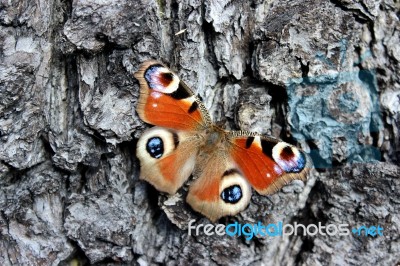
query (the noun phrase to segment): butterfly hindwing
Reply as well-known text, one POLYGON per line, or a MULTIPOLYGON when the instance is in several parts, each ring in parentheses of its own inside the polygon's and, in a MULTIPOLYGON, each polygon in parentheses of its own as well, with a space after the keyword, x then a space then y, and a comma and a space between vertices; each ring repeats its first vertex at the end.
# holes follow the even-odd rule
POLYGON ((246 177, 248 181, 257 192, 264 195, 274 193, 291 181, 297 179, 302 180, 306 180, 306 175, 310 168, 310 160, 306 154, 294 146, 282 141, 272 138, 265 137, 249 132, 230 132, 231 154, 241 171, 246 177))
POLYGON ((153 125, 182 130, 196 130, 212 123, 205 107, 184 82, 180 80, 176 74, 159 62, 150 60, 143 63, 134 75, 139 80, 140 86, 140 95, 136 110, 142 120, 153 125))
POLYGON ((238 169, 235 163, 229 155, 221 151, 215 153, 206 160, 200 160, 202 167, 195 172, 196 180, 190 186, 186 201, 193 209, 209 218, 213 222, 224 216, 230 215, 234 215, 245 209, 249 205, 251 194, 251 188, 249 184, 238 169))
POLYGON ((197 141, 197 137, 192 132, 180 131, 158 127, 154 127, 144 132, 138 141, 137 146, 137 156, 140 161, 141 169, 140 178, 147 181, 160 191, 174 194, 190 176, 195 166, 199 146, 197 141))

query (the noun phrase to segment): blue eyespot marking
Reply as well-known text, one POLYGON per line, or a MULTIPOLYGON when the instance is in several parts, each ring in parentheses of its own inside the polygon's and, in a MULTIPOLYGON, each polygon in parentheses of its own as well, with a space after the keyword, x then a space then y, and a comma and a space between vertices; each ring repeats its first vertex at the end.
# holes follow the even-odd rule
POLYGON ((290 156, 284 155, 285 152, 283 152, 280 159, 278 164, 280 165, 285 172, 292 173, 297 173, 302 171, 306 165, 306 159, 303 153, 301 152, 300 151, 299 156, 294 156, 294 154, 290 154, 290 156))
POLYGON ((164 148, 162 139, 158 137, 153 137, 149 139, 146 145, 146 149, 148 153, 149 153, 151 157, 158 159, 162 156, 164 152, 164 148))
POLYGON ((239 185, 233 185, 223 190, 220 196, 224 202, 233 204, 238 202, 242 197, 242 191, 239 185))
POLYGON ((166 90, 166 89, 171 83, 173 79, 173 74, 171 73, 164 73, 159 70, 163 68, 163 66, 158 64, 152 66, 147 69, 144 76, 145 76, 145 80, 147 81, 150 88, 151 89, 162 92, 166 90))

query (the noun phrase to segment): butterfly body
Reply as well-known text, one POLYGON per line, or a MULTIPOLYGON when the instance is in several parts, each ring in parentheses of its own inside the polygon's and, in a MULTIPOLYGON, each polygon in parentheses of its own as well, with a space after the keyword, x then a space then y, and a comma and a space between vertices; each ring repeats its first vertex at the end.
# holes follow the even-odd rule
POLYGON ((144 132, 137 143, 137 156, 140 160, 141 170, 140 178, 146 180, 160 191, 173 194, 193 175, 194 180, 190 185, 186 201, 191 207, 214 221, 221 217, 228 215, 234 215, 246 208, 250 200, 252 187, 260 194, 272 194, 293 179, 305 180, 310 164, 308 157, 294 146, 274 138, 261 136, 256 133, 244 131, 226 131, 213 123, 205 107, 185 83, 178 78, 174 73, 162 64, 156 61, 145 61, 134 75, 140 81, 140 96, 136 110, 143 121, 156 126, 144 132))

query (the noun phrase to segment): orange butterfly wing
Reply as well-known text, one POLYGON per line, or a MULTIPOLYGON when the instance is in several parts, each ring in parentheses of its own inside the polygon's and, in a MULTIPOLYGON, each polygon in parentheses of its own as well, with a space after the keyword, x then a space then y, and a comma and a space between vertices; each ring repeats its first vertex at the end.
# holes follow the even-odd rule
POLYGON ((311 162, 307 155, 294 146, 282 141, 272 138, 263 137, 249 132, 230 132, 231 155, 248 181, 257 192, 264 195, 274 193, 291 181, 297 179, 302 180, 306 180, 306 176, 310 169, 311 162))
POLYGON ((140 95, 136 110, 142 120, 153 125, 180 130, 197 130, 207 125, 211 124, 211 120, 203 104, 197 98, 185 83, 178 78, 179 77, 162 64, 156 61, 151 60, 143 63, 134 75, 139 80, 140 86, 140 95))

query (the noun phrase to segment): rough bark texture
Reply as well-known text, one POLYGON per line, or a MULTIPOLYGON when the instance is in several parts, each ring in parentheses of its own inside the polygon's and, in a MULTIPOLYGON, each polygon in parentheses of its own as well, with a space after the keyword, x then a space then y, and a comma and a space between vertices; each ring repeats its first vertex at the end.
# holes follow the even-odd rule
POLYGON ((165 263, 170 265, 195 263, 216 265, 337 264, 400 264, 400 167, 400 40, 400 2, 393 0, 269 1, 209 0, 137 0, 54 0, 0 0, 0 265, 68 265, 76 262, 108 265, 125 264, 143 265, 165 263), (135 142, 146 126, 138 117, 134 110, 138 95, 138 84, 132 75, 142 60, 156 58, 171 66, 201 96, 214 119, 227 128, 256 131, 295 142, 312 155, 317 169, 311 173, 308 182, 294 182, 273 196, 263 197, 254 193, 249 207, 237 217, 221 219, 220 224, 235 221, 243 223, 270 222, 330 224, 347 223, 352 226, 379 225, 384 226, 384 236, 327 236, 256 237, 247 242, 244 237, 188 235, 187 224, 191 218, 197 219, 196 224, 209 222, 192 211, 184 202, 185 187, 176 196, 168 198, 138 179, 139 168, 135 155, 135 142))

